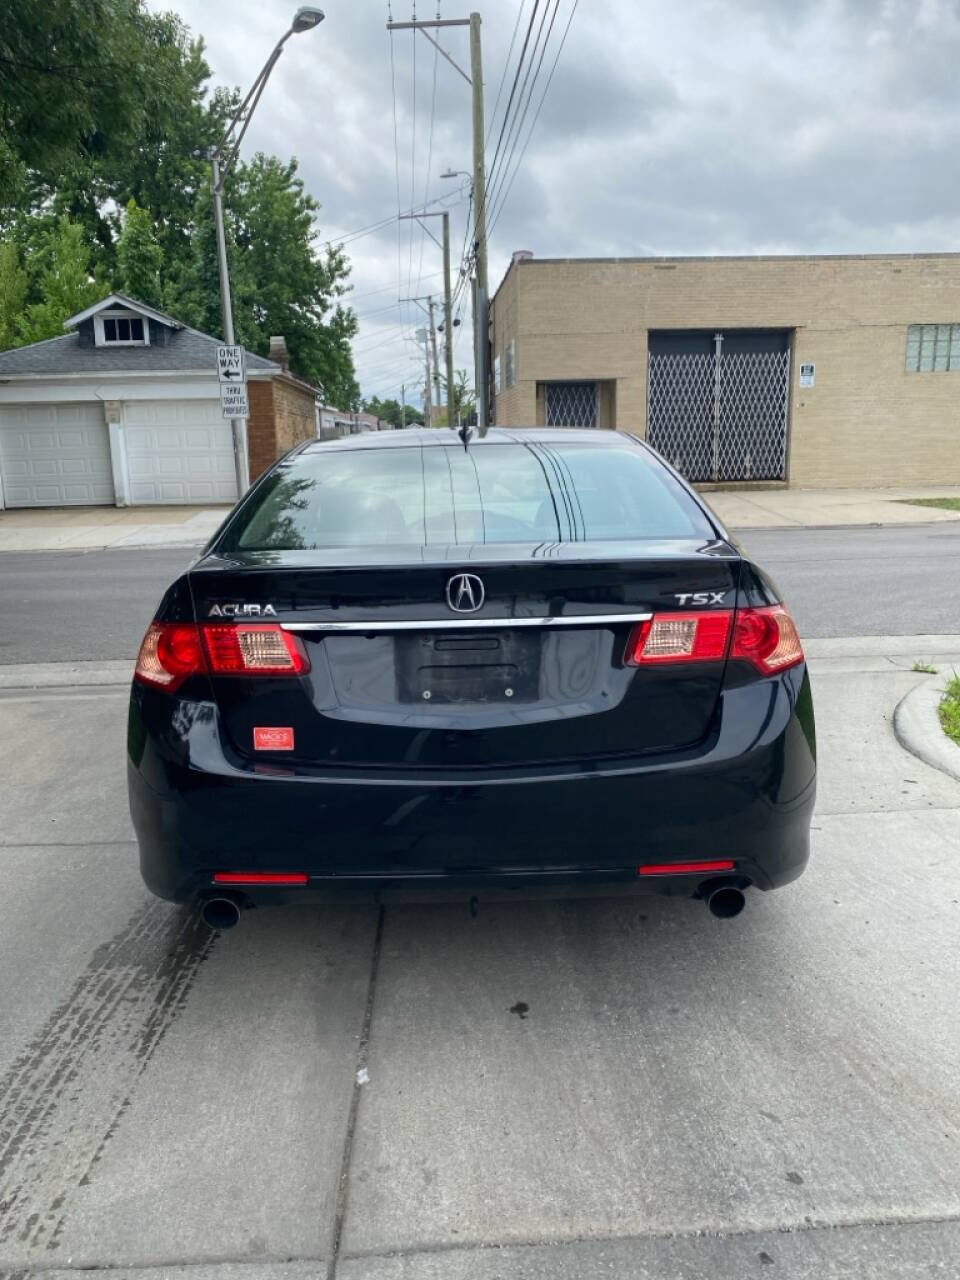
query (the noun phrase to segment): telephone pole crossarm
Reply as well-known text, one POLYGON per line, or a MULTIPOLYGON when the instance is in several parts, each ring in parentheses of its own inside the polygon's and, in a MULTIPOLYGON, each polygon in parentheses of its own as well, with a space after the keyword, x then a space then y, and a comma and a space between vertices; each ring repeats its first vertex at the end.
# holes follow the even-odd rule
POLYGON ((438 51, 465 80, 468 84, 472 84, 471 79, 448 52, 429 34, 428 27, 458 26, 469 26, 469 19, 456 19, 452 20, 417 21, 405 22, 387 22, 387 29, 391 31, 401 29, 408 29, 419 30, 438 51))
POLYGON ((422 219, 426 217, 441 217, 446 216, 442 213, 412 213, 398 215, 398 220, 413 220, 417 221, 438 247, 442 249, 442 244, 433 234, 428 227, 423 224, 422 219))

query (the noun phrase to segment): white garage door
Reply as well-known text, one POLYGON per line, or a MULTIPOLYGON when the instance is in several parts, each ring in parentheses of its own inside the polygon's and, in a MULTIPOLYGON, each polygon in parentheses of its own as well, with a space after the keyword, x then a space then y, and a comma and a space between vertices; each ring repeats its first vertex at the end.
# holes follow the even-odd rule
POLYGON ((0 467, 5 504, 10 507, 113 504, 115 500, 108 434, 102 404, 92 403, 0 406, 0 467))
POLYGON ((219 403, 215 400, 126 401, 124 405, 124 426, 131 504, 234 502, 237 496, 236 476, 230 423, 222 418, 219 403))

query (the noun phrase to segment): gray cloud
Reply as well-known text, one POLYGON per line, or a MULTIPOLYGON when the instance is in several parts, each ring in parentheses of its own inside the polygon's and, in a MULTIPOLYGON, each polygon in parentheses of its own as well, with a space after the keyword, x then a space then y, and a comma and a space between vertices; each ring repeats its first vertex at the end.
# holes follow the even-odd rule
MULTIPOLYGON (((920 251, 960 249, 960 187, 954 141, 960 131, 960 0, 644 0, 582 0, 523 164, 501 209, 494 208, 490 271, 495 288, 515 247, 550 256, 739 252, 920 251)), ((397 166, 385 2, 328 0, 326 21, 316 33, 290 40, 248 133, 249 148, 298 155, 307 187, 321 203, 320 236, 334 238, 397 213, 397 167, 401 208, 457 191, 438 177, 444 167, 470 169, 469 90, 442 58, 438 62, 431 167, 427 182, 434 54, 421 35, 414 70, 412 33, 393 36, 399 158, 397 166)), ((391 394, 423 377, 413 331, 421 322, 415 307, 396 304, 397 297, 440 289, 440 254, 412 223, 394 224, 349 243, 360 332, 355 351, 364 391, 391 394)), ((294 6, 272 0, 156 0, 156 8, 174 7, 205 41, 216 82, 248 85, 294 6)), ((482 5, 487 106, 492 113, 520 0, 486 0, 482 5)), ((467 66, 466 33, 446 28, 441 42, 467 66)), ((458 366, 470 365, 469 308, 456 347, 458 366)), ((573 0, 562 0, 541 88, 573 0)), ((451 208, 455 250, 463 243, 467 205, 451 208)), ((461 16, 461 10, 442 0, 443 17, 461 16)), ((395 18, 407 18, 409 7, 394 3, 395 18)), ((491 145, 499 133, 499 115, 492 123, 491 145)), ((532 6, 525 0, 521 33, 532 6)))

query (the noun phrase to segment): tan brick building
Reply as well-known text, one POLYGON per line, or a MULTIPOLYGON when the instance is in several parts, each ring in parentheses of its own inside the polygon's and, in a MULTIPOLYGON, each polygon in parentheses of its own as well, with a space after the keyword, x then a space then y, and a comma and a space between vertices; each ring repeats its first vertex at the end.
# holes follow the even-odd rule
POLYGON ((548 260, 517 254, 490 304, 494 419, 500 425, 587 425, 633 431, 648 437, 681 471, 699 481, 786 481, 799 486, 882 486, 960 483, 960 254, 789 257, 548 260))

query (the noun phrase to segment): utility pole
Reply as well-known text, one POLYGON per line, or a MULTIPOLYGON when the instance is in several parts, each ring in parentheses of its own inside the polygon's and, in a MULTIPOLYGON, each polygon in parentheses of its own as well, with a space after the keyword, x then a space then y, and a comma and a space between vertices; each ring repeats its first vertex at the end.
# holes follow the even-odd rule
POLYGON ((453 338, 451 281, 449 212, 444 211, 443 216, 444 295, 444 322, 447 395, 447 425, 453 427, 453 400, 454 396, 453 373, 453 338))
MULTIPOLYGON (((486 190, 481 32, 481 14, 473 11, 468 18, 387 23, 387 30, 410 29, 420 32, 472 87, 473 146, 473 189, 475 216, 474 237, 476 280, 474 291, 474 327, 475 371, 478 423, 481 433, 485 433, 489 421, 487 364, 488 328, 488 291, 486 217, 486 190), (469 26, 471 71, 469 76, 430 33, 428 29, 469 26)), ((453 337, 447 329, 448 342, 453 337)))
POLYGON ((434 394, 433 399, 436 406, 438 423, 439 424, 440 407, 442 402, 441 398, 440 377, 437 349, 437 338, 434 314, 434 303, 433 296, 428 296, 428 303, 430 322, 430 333, 432 354, 433 388, 434 394))
POLYGON ((405 384, 402 384, 401 389, 401 430, 406 429, 406 407, 405 384))
MULTIPOLYGON (((418 222, 438 247, 442 247, 444 275, 444 317, 446 376, 448 385, 447 396, 448 407, 451 403, 453 372, 452 292, 451 279, 449 211, 430 213, 422 212, 399 215, 400 220, 414 220, 418 222), (441 217, 443 221, 443 235, 442 246, 422 220, 431 217, 441 217)), ((440 377, 433 312, 432 296, 405 300, 417 302, 427 301, 429 306, 433 351, 435 398, 438 409, 441 402, 438 383, 440 377)), ((447 425, 452 425, 452 413, 448 408, 447 425)))
POLYGON ((416 340, 422 344, 424 349, 425 365, 424 403, 425 427, 432 427, 431 375, 430 364, 430 350, 427 329, 421 328, 416 331, 416 340))
POLYGON ((476 362, 478 427, 481 435, 485 434, 489 421, 487 354, 488 342, 488 303, 489 299, 487 261, 485 155, 484 135, 485 131, 482 71, 481 32, 481 14, 475 12, 470 15, 470 43, 473 96, 473 150, 477 292, 474 316, 476 362))

